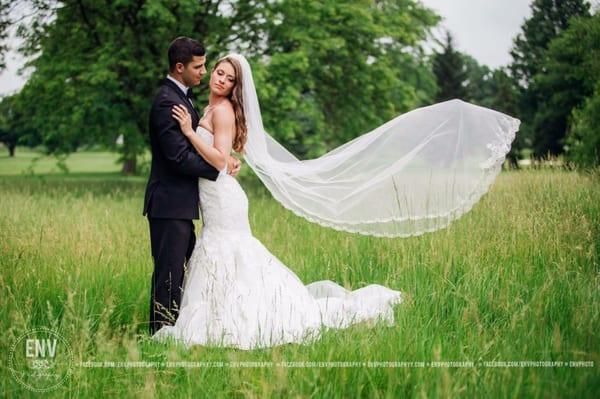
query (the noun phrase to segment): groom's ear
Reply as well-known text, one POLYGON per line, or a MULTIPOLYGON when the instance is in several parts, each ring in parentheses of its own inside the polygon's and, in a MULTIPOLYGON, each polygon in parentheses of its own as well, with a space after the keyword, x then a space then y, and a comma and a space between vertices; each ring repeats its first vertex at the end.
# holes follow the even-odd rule
POLYGON ((174 72, 177 72, 178 74, 182 74, 185 69, 185 67, 183 63, 179 62, 175 64, 174 72))

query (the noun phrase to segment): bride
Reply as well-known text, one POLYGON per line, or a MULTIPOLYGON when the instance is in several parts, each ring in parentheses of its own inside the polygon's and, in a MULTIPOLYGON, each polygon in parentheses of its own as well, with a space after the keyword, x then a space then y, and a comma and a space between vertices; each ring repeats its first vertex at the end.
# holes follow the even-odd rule
POLYGON ((252 349, 291 343, 309 343, 319 338, 323 328, 345 328, 355 323, 382 321, 389 325, 394 324, 394 306, 403 300, 402 292, 375 284, 351 291, 329 280, 319 281, 306 285, 253 236, 248 218, 248 199, 235 178, 227 174, 227 158, 232 150, 244 155, 246 161, 278 201, 288 209, 311 221, 340 230, 387 237, 405 237, 443 228, 469 210, 489 188, 498 173, 520 121, 499 112, 457 100, 453 100, 409 112, 357 138, 314 160, 299 161, 264 131, 250 66, 244 56, 232 54, 218 60, 211 74, 209 104, 195 132, 187 108, 175 106, 173 116, 200 155, 221 172, 215 182, 200 178, 198 182, 203 228, 188 264, 179 316, 174 325, 162 327, 153 337, 160 340, 172 338, 189 345, 195 344, 252 349))

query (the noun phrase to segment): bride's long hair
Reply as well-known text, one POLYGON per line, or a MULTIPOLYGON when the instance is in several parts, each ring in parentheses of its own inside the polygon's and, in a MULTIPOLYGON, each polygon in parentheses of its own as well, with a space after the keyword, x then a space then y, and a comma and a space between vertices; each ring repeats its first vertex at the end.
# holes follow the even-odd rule
POLYGON ((213 69, 213 72, 222 62, 228 62, 234 69, 236 78, 234 87, 232 89, 228 97, 229 100, 232 104, 235 116, 235 135, 232 146, 235 151, 240 154, 244 154, 244 149, 247 139, 247 130, 246 119, 244 109, 242 70, 240 63, 232 57, 227 56, 218 60, 213 69))

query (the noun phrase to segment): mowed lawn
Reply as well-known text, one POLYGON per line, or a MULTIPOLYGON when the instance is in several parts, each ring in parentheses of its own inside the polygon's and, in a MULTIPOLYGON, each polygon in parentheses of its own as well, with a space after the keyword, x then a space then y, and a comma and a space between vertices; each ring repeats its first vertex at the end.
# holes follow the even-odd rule
MULTIPOLYGON (((58 158, 51 156, 26 148, 17 147, 16 156, 12 158, 8 157, 8 152, 4 148, 0 148, 0 176, 15 175, 50 174, 61 174, 65 172, 58 165, 58 158)), ((121 169, 117 162, 119 154, 102 151, 89 152, 77 152, 68 156, 64 162, 70 173, 117 173, 121 169)))
MULTIPOLYGON (((471 211, 442 231, 404 239, 374 238, 339 232, 312 224, 283 209, 245 166, 240 180, 250 199, 250 220, 255 236, 307 283, 328 278, 353 290, 374 282, 404 291, 406 301, 395 308, 396 325, 357 325, 343 331, 325 331, 322 339, 310 346, 292 345, 252 351, 200 347, 186 348, 152 342, 147 335, 148 302, 152 269, 147 221, 141 215, 145 177, 120 177, 114 153, 78 153, 66 160, 70 173, 64 174, 48 159, 39 161, 35 170, 27 167, 38 154, 17 149, 17 158, 0 157, 0 299, 2 306, 0 346, 6 355, 19 336, 33 327, 48 327, 65 338, 74 354, 70 377, 58 389, 42 394, 46 397, 304 397, 308 398, 395 397, 596 397, 600 392, 600 290, 600 176, 557 169, 543 169, 502 172, 492 188, 471 211), (154 362, 152 367, 84 367, 82 362, 154 362), (216 362, 222 366, 169 367, 167 362, 216 362), (512 367, 494 367, 491 362, 517 362, 533 362, 512 367), (534 362, 568 362, 563 366, 545 367, 534 362), (571 367, 570 361, 593 362, 593 366, 571 367), (422 366, 400 367, 398 362, 423 362, 422 366), (370 367, 367 362, 390 362, 387 367, 370 367), (265 367, 240 362, 267 362, 265 367), (462 368, 446 362, 464 362, 462 368)), ((1 364, 2 397, 40 397, 17 383, 5 361, 1 364)))

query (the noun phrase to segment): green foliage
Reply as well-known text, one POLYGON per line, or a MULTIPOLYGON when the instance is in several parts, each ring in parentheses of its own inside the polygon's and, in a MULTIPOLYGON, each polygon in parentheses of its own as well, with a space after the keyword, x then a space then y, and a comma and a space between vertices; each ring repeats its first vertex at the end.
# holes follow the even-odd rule
POLYGON ((123 0, 116 2, 106 0, 82 1, 69 0, 59 3, 37 0, 30 5, 34 8, 34 22, 21 28, 20 33, 26 40, 25 53, 35 55, 29 65, 34 72, 19 95, 28 103, 37 104, 29 112, 26 122, 42 134, 43 143, 50 153, 68 153, 82 147, 100 143, 109 149, 116 149, 115 140, 122 134, 125 143, 118 149, 122 152, 122 161, 128 171, 135 171, 137 158, 147 149, 147 124, 149 107, 154 91, 167 71, 166 51, 171 40, 180 35, 199 37, 209 48, 216 43, 226 45, 229 35, 255 18, 259 11, 246 7, 241 16, 235 9, 226 17, 219 11, 218 2, 174 1, 143 1, 123 0))
POLYGON ((534 0, 531 5, 532 14, 530 18, 526 20, 522 26, 522 32, 518 34, 514 41, 514 45, 511 51, 513 59, 511 66, 512 75, 517 81, 521 87, 526 87, 531 84, 535 75, 542 71, 545 54, 550 42, 568 27, 570 18, 574 16, 582 16, 589 15, 590 4, 584 0, 534 0))
POLYGON ((513 61, 510 67, 515 83, 519 88, 519 114, 523 122, 521 132, 532 144, 535 157, 540 158, 548 154, 557 155, 563 152, 563 141, 567 128, 567 120, 572 108, 582 99, 581 87, 577 84, 572 85, 564 81, 558 84, 556 80, 549 80, 546 76, 549 60, 548 49, 552 40, 559 36, 563 31, 569 27, 571 18, 575 16, 590 16, 589 5, 585 0, 536 0, 531 4, 532 16, 522 25, 522 31, 515 39, 511 53, 513 61))
POLYGON ((470 101, 481 105, 493 102, 493 98, 495 94, 493 90, 493 75, 495 71, 492 71, 488 66, 479 64, 473 57, 467 54, 461 53, 462 62, 463 68, 465 72, 464 77, 463 86, 466 91, 466 98, 470 101))
MULTIPOLYGON (((476 61, 472 60, 468 65, 467 71, 472 71, 469 75, 469 87, 471 101, 475 103, 507 114, 512 116, 519 117, 518 98, 518 90, 508 72, 506 68, 499 68, 491 71, 485 66, 477 67, 476 61)), ((510 152, 506 155, 511 167, 518 168, 518 160, 522 158, 522 151, 527 145, 524 135, 519 132, 515 135, 515 139, 512 143, 510 152)))
POLYGON ((16 95, 13 95, 0 98, 0 142, 5 144, 9 152, 10 156, 14 156, 17 143, 31 147, 39 144, 40 140, 36 131, 32 130, 30 126, 23 122, 27 120, 28 114, 20 96, 16 95))
POLYGON ((600 165, 600 85, 598 85, 593 95, 587 98, 582 107, 573 110, 573 123, 570 134, 567 138, 567 158, 576 165, 582 167, 592 167, 600 165))
POLYGON ((598 141, 600 136, 598 128, 599 117, 597 112, 600 81, 600 13, 591 17, 571 18, 570 27, 550 43, 545 64, 546 73, 538 75, 536 83, 548 95, 541 104, 538 119, 548 121, 560 118, 560 122, 566 125, 564 130, 569 132, 567 136, 567 158, 581 166, 590 166, 597 162, 598 141))
POLYGON ((5 97, 0 100, 0 142, 4 143, 9 150, 10 156, 14 156, 14 150, 16 146, 18 137, 14 132, 12 128, 12 113, 13 113, 11 101, 10 97, 5 97))
POLYGON ((315 156, 368 131, 402 113, 430 100, 434 89, 433 79, 425 63, 420 42, 439 19, 435 15, 412 0, 370 2, 362 0, 341 2, 332 0, 315 1, 286 0, 272 3, 269 8, 264 68, 255 68, 266 129, 297 154, 315 156))
MULTIPOLYGON (((435 74, 438 88, 436 100, 441 101, 458 98, 514 116, 518 115, 517 101, 518 95, 516 87, 505 69, 501 68, 493 70, 484 65, 480 65, 474 58, 455 49, 452 36, 447 31, 445 43, 441 43, 442 50, 433 56, 433 70, 435 74)), ((507 157, 512 167, 518 168, 518 160, 521 156, 521 152, 525 145, 523 137, 519 132, 512 144, 511 149, 507 157)))
MULTIPOLYGON (((26 42, 23 52, 34 56, 30 64, 33 74, 19 95, 24 105, 36 103, 20 126, 38 132, 49 153, 68 153, 98 143, 109 149, 116 149, 115 140, 122 134, 125 143, 120 148, 125 169, 135 170, 137 157, 147 148, 147 121, 150 102, 158 83, 166 74, 166 51, 171 40, 182 34, 200 39, 206 45, 209 63, 230 51, 240 51, 250 58, 255 71, 265 121, 269 131, 296 153, 315 155, 369 130, 403 112, 429 101, 434 88, 433 79, 422 59, 421 41, 439 18, 413 0, 376 1, 354 0, 349 2, 282 0, 197 1, 193 0, 148 1, 68 0, 61 2, 36 0, 29 3, 34 11, 33 21, 19 29, 26 42)), ((201 95, 207 96, 207 84, 201 87, 201 95)))
POLYGON ((11 23, 10 15, 9 15, 11 8, 11 0, 0 0, 0 72, 6 67, 6 63, 4 58, 7 51, 8 47, 6 40, 9 34, 9 30, 11 23))
POLYGON ((469 101, 468 91, 466 84, 469 77, 465 64, 465 59, 461 53, 454 48, 454 40, 450 32, 446 32, 445 42, 441 44, 442 46, 442 51, 434 55, 433 62, 433 72, 435 75, 438 88, 436 95, 436 102, 444 101, 456 98, 469 101))

